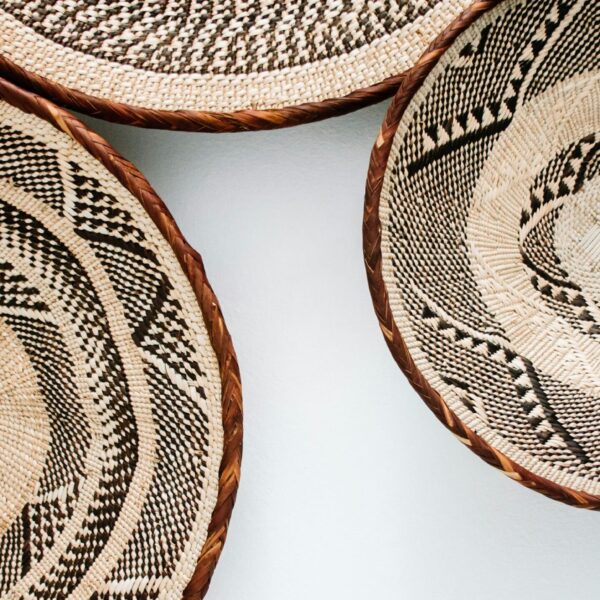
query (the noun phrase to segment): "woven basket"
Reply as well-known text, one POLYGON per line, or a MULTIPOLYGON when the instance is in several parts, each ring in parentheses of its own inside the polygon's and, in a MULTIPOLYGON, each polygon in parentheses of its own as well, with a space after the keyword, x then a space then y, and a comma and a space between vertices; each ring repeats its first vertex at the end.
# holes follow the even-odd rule
POLYGON ((234 351, 215 296, 208 284, 199 255, 187 244, 168 211, 141 174, 79 120, 49 102, 0 79, 0 427, 0 598, 142 599, 203 597, 224 542, 239 479, 242 427, 240 381, 234 351))
POLYGON ((409 380, 440 420, 462 441, 483 458, 525 485, 565 502, 589 508, 600 507, 600 204, 599 200, 600 80, 597 41, 600 31, 600 3, 581 0, 508 0, 479 3, 487 12, 479 18, 470 11, 436 40, 406 77, 387 114, 372 155, 368 177, 364 223, 364 251, 372 297, 388 346, 409 380))
POLYGON ((0 75, 68 107, 94 116, 130 124, 183 130, 226 131, 275 128, 297 124, 347 112, 393 94, 405 70, 412 66, 427 46, 472 0, 358 0, 327 0, 259 2, 232 0, 192 3, 176 0, 166 4, 145 0, 115 3, 92 0, 4 0, 0 9, 0 75))

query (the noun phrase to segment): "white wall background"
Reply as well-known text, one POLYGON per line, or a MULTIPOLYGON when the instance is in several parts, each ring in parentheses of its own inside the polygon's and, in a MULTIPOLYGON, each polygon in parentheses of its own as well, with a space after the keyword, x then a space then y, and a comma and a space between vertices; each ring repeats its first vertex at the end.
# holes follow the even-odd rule
POLYGON ((241 486, 225 548, 206 600, 471 600, 597 600, 600 596, 600 515, 563 506, 515 484, 465 449, 441 426, 409 386, 386 348, 370 301, 362 259, 361 230, 364 185, 369 154, 386 106, 382 104, 341 118, 281 131, 217 135, 176 133, 134 129, 87 120, 144 173, 168 205, 190 243, 203 255, 210 281, 221 302, 241 365, 245 408, 245 447, 241 486))

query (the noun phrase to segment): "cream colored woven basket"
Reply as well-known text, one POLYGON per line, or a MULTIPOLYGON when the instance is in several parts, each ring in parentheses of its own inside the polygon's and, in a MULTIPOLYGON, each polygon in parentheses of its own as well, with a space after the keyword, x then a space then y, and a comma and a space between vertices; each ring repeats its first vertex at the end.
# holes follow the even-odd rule
POLYGON ((106 143, 67 112, 0 79, 0 475, 0 596, 1 600, 68 598, 74 600, 100 600, 201 598, 222 548, 238 482, 241 445, 241 413, 239 377, 231 342, 199 257, 186 243, 170 215, 141 174, 106 143))
POLYGON ((325 0, 254 2, 247 0, 207 1, 203 2, 138 0, 126 2, 99 2, 95 0, 4 0, 0 9, 0 73, 65 105, 99 116, 130 123, 185 129, 225 130, 266 128, 294 124, 346 111, 393 93, 399 81, 398 76, 413 65, 427 46, 472 0, 325 0))
POLYGON ((583 0, 505 0, 484 14, 456 38, 457 30, 445 32, 406 78, 389 111, 372 157, 365 215, 365 253, 373 298, 389 347, 423 398, 454 433, 484 458, 522 482, 561 500, 589 507, 600 506, 600 152, 600 60, 598 50, 600 31, 600 3, 583 0))

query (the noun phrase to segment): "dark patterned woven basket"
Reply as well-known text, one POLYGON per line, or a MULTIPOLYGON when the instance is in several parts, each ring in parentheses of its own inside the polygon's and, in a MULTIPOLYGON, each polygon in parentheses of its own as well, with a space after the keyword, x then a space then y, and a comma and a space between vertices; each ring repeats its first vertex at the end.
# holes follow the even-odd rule
POLYGON ((495 0, 479 3, 483 16, 467 13, 433 43, 414 68, 409 72, 389 109, 372 154, 367 184, 364 220, 364 252, 370 288, 380 325, 393 356, 432 411, 465 445, 514 479, 553 498, 585 508, 600 508, 600 209, 598 189, 600 125, 600 79, 597 40, 600 33, 600 4, 573 0, 495 0))
POLYGON ((71 114, 49 102, 0 79, 0 374, 0 505, 0 597, 126 599, 177 598, 200 599, 204 595, 224 543, 238 485, 242 442, 242 413, 240 379, 234 350, 215 296, 207 280, 200 256, 188 245, 168 211, 141 173, 71 114))
POLYGON ((5 0, 0 9, 0 75, 65 106, 97 117, 135 125, 198 131, 226 131, 264 129, 289 126, 344 113, 394 94, 405 70, 414 64, 429 42, 468 6, 472 0, 414 0, 374 1, 318 0, 303 3, 287 0, 268 3, 233 0, 203 3, 192 8, 188 2, 170 2, 168 10, 151 1, 100 3, 90 0, 5 0))

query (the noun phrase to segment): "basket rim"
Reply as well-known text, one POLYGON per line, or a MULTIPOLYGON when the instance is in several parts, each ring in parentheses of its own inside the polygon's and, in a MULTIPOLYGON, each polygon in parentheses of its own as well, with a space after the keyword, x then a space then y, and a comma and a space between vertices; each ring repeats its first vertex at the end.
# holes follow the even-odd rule
POLYGON ((166 206, 139 170, 122 156, 105 140, 75 116, 46 99, 18 87, 12 83, 0 78, 0 99, 23 111, 34 115, 46 121, 78 143, 104 166, 139 201, 174 252, 191 285, 201 310, 218 363, 221 380, 222 419, 224 436, 217 501, 213 510, 207 536, 193 575, 184 592, 183 599, 188 600, 199 600, 204 597, 226 538, 229 523, 239 483, 242 448, 242 401, 240 375, 235 351, 217 299, 208 281, 201 257, 187 242, 166 206))
POLYGON ((551 498, 573 506, 598 510, 600 506, 600 496, 562 486, 523 467, 489 444, 460 420, 437 391, 430 384, 416 365, 395 323, 383 277, 381 245, 382 231, 379 210, 383 182, 394 138, 402 116, 429 73, 452 44, 456 38, 481 16, 505 0, 478 0, 435 39, 416 64, 408 71, 385 116, 371 154, 366 184, 363 224, 363 252, 369 288, 380 327, 391 353, 412 386, 436 417, 464 444, 487 463, 499 469, 514 480, 551 498))
POLYGON ((0 53, 0 76, 29 91, 44 97, 61 106, 93 117, 117 123, 141 127, 193 132, 224 133, 278 129, 309 123, 336 116, 341 116, 393 96, 403 79, 404 73, 389 77, 378 83, 353 91, 346 96, 270 109, 247 109, 229 112, 190 110, 170 110, 146 108, 90 95, 68 87, 25 69, 0 53))

